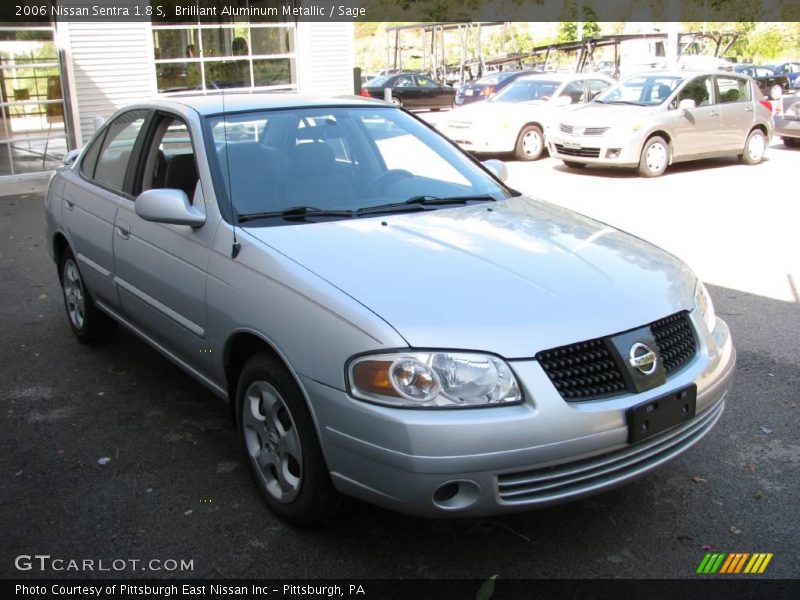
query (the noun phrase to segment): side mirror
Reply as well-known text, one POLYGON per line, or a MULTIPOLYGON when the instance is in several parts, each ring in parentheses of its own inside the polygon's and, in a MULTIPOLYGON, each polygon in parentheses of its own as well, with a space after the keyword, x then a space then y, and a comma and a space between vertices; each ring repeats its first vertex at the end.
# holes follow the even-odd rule
POLYGON ((482 162, 483 166, 499 179, 500 181, 505 182, 508 178, 508 170, 506 164, 502 161, 495 159, 490 159, 482 162))
POLYGON ((678 107, 681 110, 690 110, 696 108, 696 104, 695 100, 687 98, 680 101, 678 107))
POLYGON ((178 189, 161 188, 144 191, 135 200, 135 210, 138 216, 145 220, 158 223, 182 225, 193 227, 199 227, 205 223, 206 217, 204 213, 189 204, 188 198, 185 192, 178 189))
POLYGON ((558 107, 564 107, 572 104, 572 98, 569 96, 562 96, 555 97, 553 104, 558 107))
POLYGON ((75 162, 81 153, 81 149, 75 149, 70 151, 65 154, 63 160, 63 164, 68 167, 71 167, 75 162))

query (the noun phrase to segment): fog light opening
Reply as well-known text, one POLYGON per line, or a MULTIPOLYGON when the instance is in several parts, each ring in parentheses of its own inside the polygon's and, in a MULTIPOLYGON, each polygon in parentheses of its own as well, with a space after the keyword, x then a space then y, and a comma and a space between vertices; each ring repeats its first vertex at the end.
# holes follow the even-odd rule
POLYGON ((611 148, 606 151, 606 158, 618 158, 620 154, 621 150, 622 149, 616 148, 611 148))
POLYGON ((458 510, 467 508, 477 502, 480 496, 481 487, 475 482, 467 480, 445 482, 434 491, 432 499, 434 504, 438 507, 447 510, 458 510))

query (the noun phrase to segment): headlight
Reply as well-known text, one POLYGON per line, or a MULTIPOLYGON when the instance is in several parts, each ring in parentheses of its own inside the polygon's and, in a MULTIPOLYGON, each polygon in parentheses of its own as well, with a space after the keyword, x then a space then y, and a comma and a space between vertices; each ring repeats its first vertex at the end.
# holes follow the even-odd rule
POLYGON ((698 280, 695 292, 695 304, 701 315, 710 333, 714 331, 716 324, 716 317, 713 304, 710 296, 704 284, 698 280))
POLYGON ((507 363, 500 358, 485 354, 449 352, 410 352, 370 355, 359 357, 351 362, 348 369, 348 377, 351 394, 357 398, 391 406, 422 408, 456 407, 506 404, 522 401, 522 395, 515 377, 507 363))

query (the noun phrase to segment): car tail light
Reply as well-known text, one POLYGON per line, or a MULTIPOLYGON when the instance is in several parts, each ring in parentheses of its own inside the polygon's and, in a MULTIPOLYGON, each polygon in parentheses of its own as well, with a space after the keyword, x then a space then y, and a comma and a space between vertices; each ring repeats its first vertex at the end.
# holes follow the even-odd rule
POLYGON ((371 98, 371 95, 367 89, 363 88, 362 87, 360 94, 363 97, 371 98))
POLYGON ((763 97, 758 101, 763 105, 761 106, 763 106, 772 112, 773 110, 773 106, 769 100, 763 97))
POLYGON ((488 97, 489 96, 494 92, 494 87, 492 86, 486 86, 488 87, 482 89, 480 95, 488 97))

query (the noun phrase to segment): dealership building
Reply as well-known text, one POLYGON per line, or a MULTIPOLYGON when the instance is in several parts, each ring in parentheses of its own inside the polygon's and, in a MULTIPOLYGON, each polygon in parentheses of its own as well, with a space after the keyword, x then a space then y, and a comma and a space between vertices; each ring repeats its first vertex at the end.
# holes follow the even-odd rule
MULTIPOLYGON (((184 17, 178 23, 142 21, 100 22, 74 20, 22 25, 0 22, 0 176, 40 173, 56 168, 68 150, 85 145, 100 122, 122 106, 160 94, 188 90, 250 89, 255 90, 287 90, 335 95, 353 92, 354 40, 353 23, 265 19, 241 14, 210 19, 205 15, 192 22, 184 17)), ((149 2, 138 0, 116 0, 114 5, 147 6, 149 2)), ((244 8, 273 3, 259 0, 239 0, 244 8)), ((64 4, 86 5, 84 0, 75 0, 64 4)))

